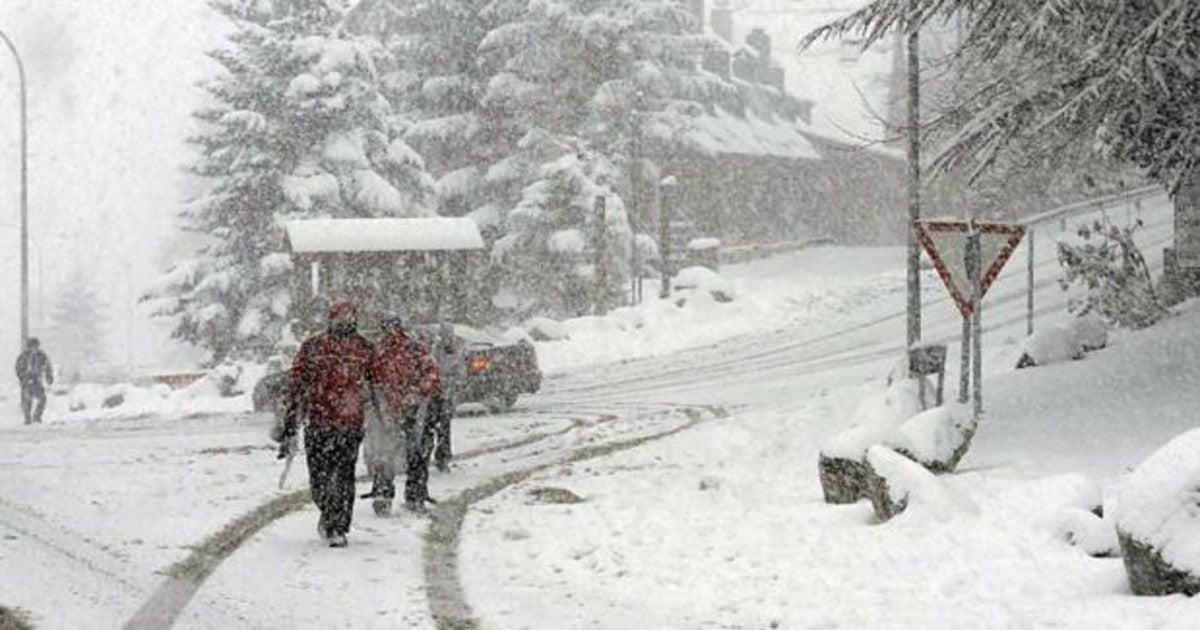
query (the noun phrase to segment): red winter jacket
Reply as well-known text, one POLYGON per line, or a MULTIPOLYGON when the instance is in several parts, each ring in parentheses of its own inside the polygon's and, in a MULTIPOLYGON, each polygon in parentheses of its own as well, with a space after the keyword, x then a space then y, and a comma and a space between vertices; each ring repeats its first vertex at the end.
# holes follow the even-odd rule
POLYGON ((364 407, 368 399, 367 387, 373 379, 370 371, 373 351, 371 344, 357 333, 341 334, 326 332, 306 340, 301 346, 290 371, 289 390, 291 400, 305 409, 310 426, 362 429, 364 422, 364 407))
POLYGON ((372 370, 385 413, 392 415, 401 413, 407 403, 414 403, 417 396, 433 396, 440 388, 440 377, 436 363, 426 346, 401 332, 393 332, 386 336, 376 347, 372 364, 372 370))

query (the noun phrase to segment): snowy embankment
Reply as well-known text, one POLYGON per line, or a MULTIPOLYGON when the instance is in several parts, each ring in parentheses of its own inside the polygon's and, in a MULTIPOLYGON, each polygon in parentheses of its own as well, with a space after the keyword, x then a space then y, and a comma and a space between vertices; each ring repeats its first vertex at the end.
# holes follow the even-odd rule
POLYGON ((200 378, 185 386, 174 388, 162 383, 148 384, 125 383, 106 385, 84 383, 68 386, 57 386, 49 388, 44 422, 51 425, 171 418, 178 419, 225 414, 249 413, 252 409, 251 394, 255 385, 265 372, 266 365, 247 362, 222 366, 204 373, 200 378))
POLYGON ((555 375, 581 368, 668 354, 732 339, 741 335, 764 334, 780 328, 814 322, 823 322, 848 314, 858 306, 876 301, 882 296, 903 291, 904 273, 896 271, 902 263, 903 252, 898 248, 851 248, 822 246, 786 255, 726 266, 719 273, 733 295, 732 301, 723 302, 699 293, 675 294, 671 300, 657 299, 658 281, 646 280, 644 302, 637 306, 617 308, 602 317, 582 317, 554 323, 553 331, 558 339, 535 342, 540 365, 546 375, 555 375))
POLYGON ((1078 362, 995 374, 987 381, 989 409, 959 474, 937 478, 965 510, 926 509, 919 501, 888 524, 876 525, 869 505, 831 506, 822 503, 815 467, 818 446, 850 418, 853 404, 819 394, 751 409, 674 438, 592 464, 559 468, 504 491, 468 518, 462 556, 468 597, 495 627, 580 627, 598 620, 601 627, 1019 627, 1044 626, 1144 628, 1192 624, 1196 603, 1180 597, 1151 599, 1131 597, 1120 559, 1090 557, 1116 545, 1113 523, 1086 514, 1121 485, 1127 470, 1175 435, 1194 426, 1199 403, 1200 307, 1189 303, 1181 314, 1150 330, 1118 336, 1111 347, 1078 362), (585 498, 582 503, 548 506, 532 500, 530 492, 541 487, 560 487, 585 498))

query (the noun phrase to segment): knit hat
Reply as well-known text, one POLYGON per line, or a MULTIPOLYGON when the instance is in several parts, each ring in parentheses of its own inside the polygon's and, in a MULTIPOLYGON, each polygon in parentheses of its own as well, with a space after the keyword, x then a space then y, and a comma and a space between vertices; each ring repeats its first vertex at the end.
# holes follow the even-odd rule
POLYGON ((328 313, 328 317, 331 324, 348 323, 353 323, 357 321, 358 307, 352 300, 343 300, 334 304, 330 309, 328 313))

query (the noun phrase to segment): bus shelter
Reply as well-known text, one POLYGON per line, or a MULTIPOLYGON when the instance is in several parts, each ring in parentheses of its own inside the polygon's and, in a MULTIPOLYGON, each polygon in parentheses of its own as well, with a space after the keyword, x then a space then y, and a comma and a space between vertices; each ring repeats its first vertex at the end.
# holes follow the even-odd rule
POLYGON ((412 323, 447 321, 468 322, 473 297, 469 289, 472 271, 483 268, 484 242, 476 223, 470 218, 431 217, 427 218, 360 218, 296 220, 286 223, 286 236, 293 263, 292 295, 298 335, 306 335, 324 327, 327 307, 338 299, 354 299, 360 307, 360 326, 369 332, 384 315, 397 315, 412 323))

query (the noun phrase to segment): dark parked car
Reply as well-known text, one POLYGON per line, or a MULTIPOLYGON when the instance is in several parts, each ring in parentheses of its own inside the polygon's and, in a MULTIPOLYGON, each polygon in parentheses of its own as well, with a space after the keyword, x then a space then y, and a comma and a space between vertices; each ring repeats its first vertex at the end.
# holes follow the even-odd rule
POLYGON ((253 407, 255 412, 261 412, 272 411, 281 412, 288 384, 288 374, 284 371, 278 369, 269 372, 260 379, 256 385, 252 394, 253 407))
MULTIPOLYGON (((480 330, 462 325, 453 325, 456 365, 449 369, 443 368, 444 376, 453 388, 456 404, 477 403, 485 405, 492 412, 506 411, 514 405, 520 395, 538 392, 542 378, 533 344, 523 340, 512 342, 480 330)), ((287 386, 287 372, 276 369, 267 373, 257 384, 252 396, 255 411, 281 413, 287 386)), ((412 333, 430 345, 436 340, 438 328, 434 326, 415 326, 412 333)))
MULTIPOLYGON (((462 325, 453 325, 455 355, 458 365, 449 369, 443 368, 444 377, 451 381, 457 403, 481 403, 494 412, 506 411, 514 405, 520 395, 538 392, 542 378, 533 344, 523 340, 513 342, 480 330, 462 325)), ((416 330, 418 337, 432 345, 437 338, 437 327, 419 325, 416 330)))

